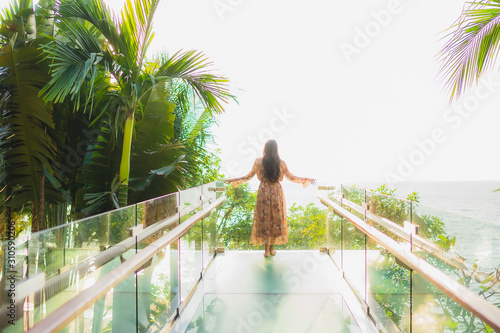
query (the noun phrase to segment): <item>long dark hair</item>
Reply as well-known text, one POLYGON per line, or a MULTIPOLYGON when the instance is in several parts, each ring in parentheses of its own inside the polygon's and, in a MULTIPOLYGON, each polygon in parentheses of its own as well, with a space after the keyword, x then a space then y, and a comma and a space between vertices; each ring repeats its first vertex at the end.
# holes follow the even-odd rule
POLYGON ((278 152, 277 142, 272 139, 266 142, 264 148, 264 155, 262 160, 264 171, 265 178, 271 182, 277 182, 279 178, 280 172, 280 158, 278 152))

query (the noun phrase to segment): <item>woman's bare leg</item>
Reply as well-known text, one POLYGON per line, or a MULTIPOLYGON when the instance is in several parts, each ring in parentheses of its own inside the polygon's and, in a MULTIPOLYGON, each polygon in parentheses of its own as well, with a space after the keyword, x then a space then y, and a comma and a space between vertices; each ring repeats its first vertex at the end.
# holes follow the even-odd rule
POLYGON ((276 250, 274 249, 274 245, 275 244, 271 243, 269 251, 270 251, 270 255, 274 256, 275 254, 276 256, 276 250))
POLYGON ((269 246, 270 242, 268 241, 270 241, 269 236, 266 240, 265 238, 265 251, 264 255, 265 257, 269 257, 270 255, 270 244, 269 246))
POLYGON ((269 248, 270 248, 269 244, 266 243, 265 246, 265 251, 264 255, 265 257, 269 257, 270 255, 270 253, 269 248))

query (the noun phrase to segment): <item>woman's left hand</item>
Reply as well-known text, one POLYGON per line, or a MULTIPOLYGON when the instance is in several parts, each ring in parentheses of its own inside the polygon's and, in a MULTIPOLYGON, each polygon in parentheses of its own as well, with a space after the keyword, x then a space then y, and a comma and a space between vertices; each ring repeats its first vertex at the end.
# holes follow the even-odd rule
POLYGON ((237 188, 239 184, 239 183, 233 180, 233 179, 230 179, 223 181, 227 184, 232 184, 234 188, 237 188))

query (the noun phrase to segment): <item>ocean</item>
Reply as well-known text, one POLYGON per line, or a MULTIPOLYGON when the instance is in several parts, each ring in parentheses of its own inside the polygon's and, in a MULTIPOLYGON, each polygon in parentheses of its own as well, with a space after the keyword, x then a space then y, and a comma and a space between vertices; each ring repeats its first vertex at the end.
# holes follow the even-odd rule
POLYGON ((481 270, 489 273, 500 266, 500 192, 494 192, 500 188, 500 181, 471 181, 449 182, 416 182, 402 183, 396 191, 404 197, 410 192, 415 191, 419 193, 421 205, 434 215, 441 217, 445 224, 446 232, 449 236, 456 237, 454 251, 465 258, 472 264, 476 261, 481 270))
MULTIPOLYGON (((500 266, 500 191, 495 193, 495 189, 500 189, 500 181, 447 181, 445 182, 402 182, 397 185, 395 195, 403 199, 410 193, 414 191, 418 193, 420 197, 419 212, 440 217, 444 222, 447 235, 456 238, 454 252, 467 259, 470 264, 477 262, 482 271, 489 272, 500 266)), ((294 204, 306 205, 313 202, 320 207, 319 201, 315 196, 323 191, 317 191, 317 186, 310 186, 304 189, 301 185, 283 181, 282 185, 285 192, 288 209, 294 204)), ((376 188, 381 184, 375 183, 360 183, 355 186, 371 190, 376 188)))

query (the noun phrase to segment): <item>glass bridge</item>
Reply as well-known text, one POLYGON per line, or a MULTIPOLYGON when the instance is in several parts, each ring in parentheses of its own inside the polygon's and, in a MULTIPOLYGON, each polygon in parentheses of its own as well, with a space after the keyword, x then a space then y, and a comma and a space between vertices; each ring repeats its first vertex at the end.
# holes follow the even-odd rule
MULTIPOLYGON (((317 215, 299 214, 290 222, 289 233, 294 240, 292 245, 277 247, 277 256, 264 258, 262 249, 241 246, 230 240, 246 233, 232 224, 228 218, 245 218, 237 207, 246 201, 236 201, 234 191, 226 193, 223 182, 214 182, 32 234, 26 241, 13 241, 2 244, 0 323, 3 332, 308 332, 500 332, 500 244, 497 235, 482 235, 480 256, 476 258, 460 254, 460 244, 450 236, 439 234, 439 226, 464 217, 416 203, 349 186, 319 186, 304 193, 304 202, 309 202, 317 215)), ((472 226, 486 222, 467 218, 472 226)))

